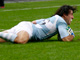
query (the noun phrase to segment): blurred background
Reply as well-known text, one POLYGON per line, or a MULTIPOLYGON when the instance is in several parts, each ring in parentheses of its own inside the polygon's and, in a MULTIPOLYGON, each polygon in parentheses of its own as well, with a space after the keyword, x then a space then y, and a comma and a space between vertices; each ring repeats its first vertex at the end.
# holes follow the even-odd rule
POLYGON ((5 5, 0 8, 0 31, 2 31, 10 28, 22 21, 32 21, 38 19, 43 19, 48 18, 54 14, 59 7, 66 4, 70 5, 77 6, 78 11, 75 13, 74 14, 74 18, 72 22, 71 23, 70 27, 73 29, 75 36, 74 40, 71 42, 67 42, 57 41, 57 35, 56 35, 50 39, 42 41, 43 42, 29 42, 26 44, 14 44, 9 42, 1 43, 0 44, 0 60, 80 60, 80 0, 4 0, 4 4, 2 5, 5 5))

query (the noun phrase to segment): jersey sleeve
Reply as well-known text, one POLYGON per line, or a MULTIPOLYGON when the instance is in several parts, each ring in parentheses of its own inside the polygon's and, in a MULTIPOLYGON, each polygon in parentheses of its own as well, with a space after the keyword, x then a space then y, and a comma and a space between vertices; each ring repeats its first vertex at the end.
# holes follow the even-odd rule
POLYGON ((61 22, 63 23, 58 24, 58 29, 61 39, 65 37, 69 36, 69 32, 68 34, 66 27, 67 29, 67 27, 66 23, 61 22))

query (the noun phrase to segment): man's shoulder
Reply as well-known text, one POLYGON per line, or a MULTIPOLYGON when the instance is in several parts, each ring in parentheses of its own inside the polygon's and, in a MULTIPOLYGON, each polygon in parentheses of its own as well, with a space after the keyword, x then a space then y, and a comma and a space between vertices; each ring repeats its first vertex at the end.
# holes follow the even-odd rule
POLYGON ((51 17, 55 19, 56 19, 60 22, 65 22, 65 21, 62 17, 58 15, 54 15, 54 16, 51 17))
POLYGON ((58 16, 58 21, 57 19, 58 23, 66 23, 66 21, 60 16, 58 16))

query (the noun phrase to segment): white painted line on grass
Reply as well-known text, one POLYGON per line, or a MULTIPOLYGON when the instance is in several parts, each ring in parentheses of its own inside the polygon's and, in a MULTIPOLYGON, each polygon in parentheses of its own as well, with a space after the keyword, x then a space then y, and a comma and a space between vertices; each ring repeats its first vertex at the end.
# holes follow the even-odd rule
POLYGON ((7 11, 12 11, 23 10, 28 10, 35 9, 39 9, 50 8, 59 7, 61 6, 51 6, 47 7, 42 7, 30 8, 19 9, 15 9, 3 10, 4 12, 7 11))
MULTIPOLYGON (((4 12, 9 11, 13 11, 22 10, 26 10, 37 9, 41 9, 50 8, 61 7, 59 6, 49 6, 47 7, 41 7, 31 8, 27 8, 19 9, 15 9, 3 10, 4 12)), ((80 4, 75 4, 77 5, 71 5, 74 6, 80 6, 80 4)))
POLYGON ((31 10, 33 8, 25 8, 23 9, 15 9, 3 10, 4 12, 8 11, 12 11, 23 10, 31 10))
POLYGON ((76 34, 76 32, 80 32, 80 31, 74 31, 76 34))

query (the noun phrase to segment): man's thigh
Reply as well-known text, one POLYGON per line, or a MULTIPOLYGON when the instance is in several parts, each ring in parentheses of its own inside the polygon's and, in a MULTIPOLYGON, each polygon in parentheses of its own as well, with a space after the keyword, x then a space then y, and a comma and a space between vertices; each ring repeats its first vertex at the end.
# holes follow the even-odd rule
POLYGON ((23 30, 24 31, 21 31, 17 33, 17 38, 13 41, 17 43, 23 43, 21 44, 27 43, 29 39, 29 35, 28 32, 27 32, 23 30))

